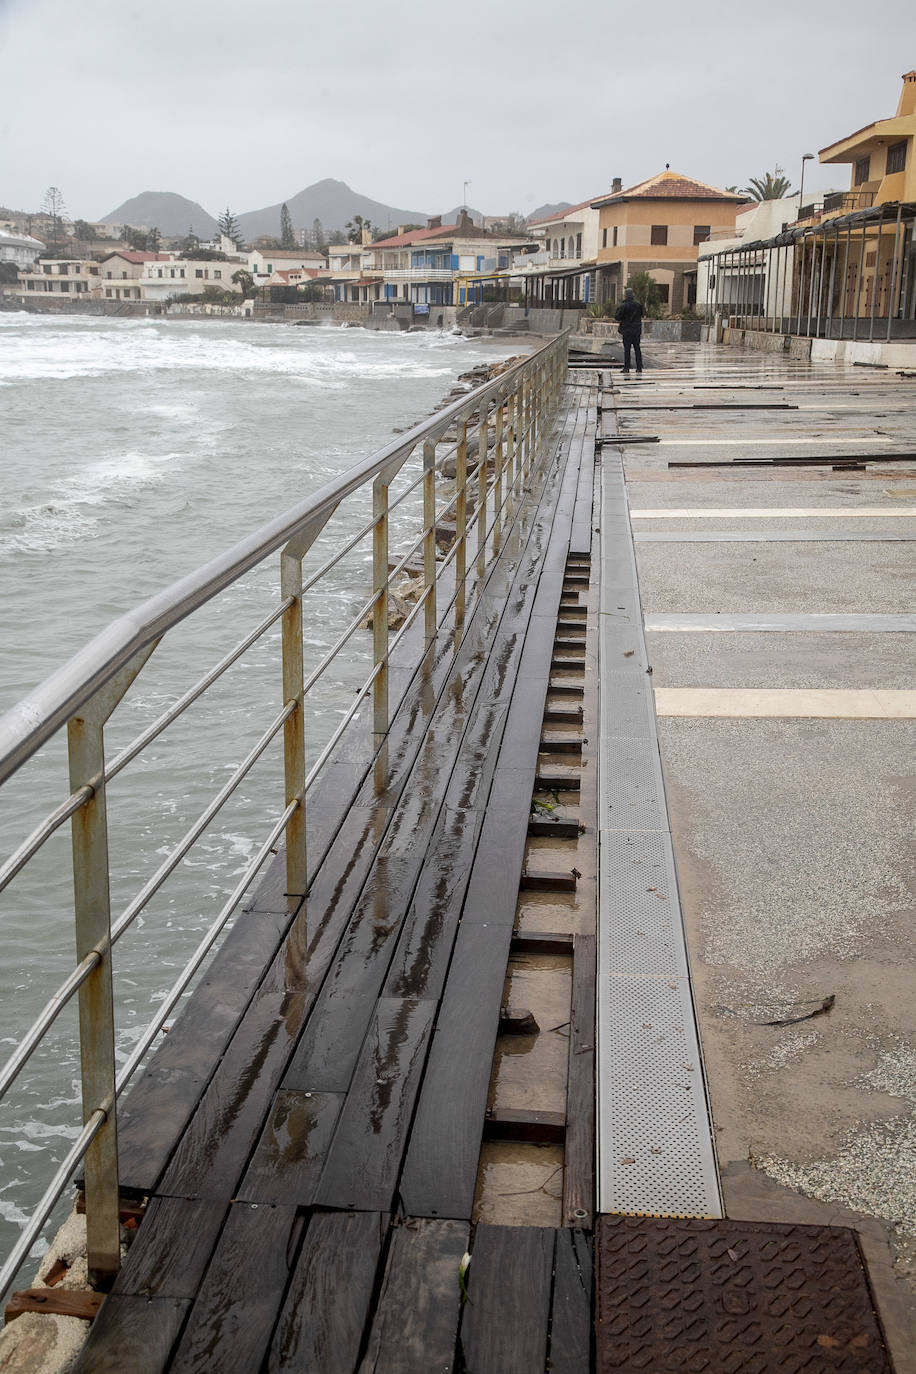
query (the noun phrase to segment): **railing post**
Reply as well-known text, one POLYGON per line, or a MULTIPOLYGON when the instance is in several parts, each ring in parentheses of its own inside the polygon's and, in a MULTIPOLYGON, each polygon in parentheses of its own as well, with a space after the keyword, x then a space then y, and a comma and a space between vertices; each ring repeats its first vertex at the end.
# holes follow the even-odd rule
POLYGON ((503 501, 504 424, 505 410, 505 398, 499 398, 497 405, 495 423, 494 469, 494 482, 493 486, 494 502, 493 552, 495 556, 499 551, 501 544, 503 517, 502 505, 503 501))
POLYGON ((467 421, 460 421, 456 451, 456 502, 455 507, 456 529, 455 580, 455 607, 456 629, 460 629, 464 622, 466 605, 466 558, 467 554, 466 541, 467 515, 467 421))
POLYGON ((437 632, 436 527, 436 445, 432 439, 424 442, 423 456, 424 474, 423 483, 424 553, 424 591, 426 596, 424 614, 425 643, 428 649, 435 640, 437 632))
POLYGON ((476 493, 477 497, 477 509, 475 513, 477 554, 476 559, 477 589, 478 596, 482 593, 486 559, 486 518, 487 496, 487 464, 489 431, 487 402, 482 402, 479 420, 478 437, 478 459, 476 493))
POLYGON ((518 389, 517 385, 508 398, 507 415, 507 428, 506 457, 510 504, 509 509, 510 516, 514 511, 517 498, 516 487, 518 458, 516 437, 518 406, 518 389))
POLYGON ((373 726, 376 748, 381 748, 389 728, 388 675, 388 572, 389 551, 388 528, 388 499, 389 481, 387 472, 383 472, 373 482, 373 592, 376 598, 373 610, 373 662, 377 670, 373 685, 373 726))
POLYGON ((84 704, 68 723, 69 780, 72 793, 90 785, 93 794, 72 816, 72 841, 76 956, 79 963, 96 950, 100 961, 79 989, 79 1019, 83 1124, 101 1109, 107 1118, 88 1148, 84 1160, 88 1264, 90 1280, 98 1288, 109 1287, 120 1266, 119 1200, 111 943, 110 886, 103 727, 155 647, 155 643, 140 652, 119 673, 84 704))
POLYGON ((286 884, 288 900, 304 897, 307 886, 307 851, 305 801, 304 791, 306 775, 303 646, 302 621, 302 554, 288 546, 281 554, 281 599, 294 598, 283 615, 281 626, 283 704, 295 700, 297 707, 284 723, 284 760, 285 804, 298 798, 300 804, 290 818, 286 830, 286 884))

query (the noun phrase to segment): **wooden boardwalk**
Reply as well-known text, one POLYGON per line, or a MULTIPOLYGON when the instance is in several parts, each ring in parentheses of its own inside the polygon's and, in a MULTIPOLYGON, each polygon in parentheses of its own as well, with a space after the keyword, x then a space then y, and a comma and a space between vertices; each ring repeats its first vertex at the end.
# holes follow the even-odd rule
POLYGON ((572 374, 540 488, 523 500, 496 566, 469 599, 468 630, 456 652, 441 644, 416 676, 391 724, 382 773, 339 753, 312 808, 312 882, 305 909, 289 911, 280 863, 238 919, 201 985, 125 1104, 119 1128, 122 1192, 146 1203, 143 1218, 113 1292, 105 1300, 78 1365, 80 1372, 315 1370, 319 1372, 465 1370, 478 1374, 584 1374, 592 1365, 591 1234, 594 1216, 594 933, 564 930, 518 933, 517 911, 522 884, 576 887, 572 859, 560 874, 525 874, 529 833, 578 843, 587 599, 598 410, 597 377, 572 374), (572 993, 565 1113, 487 1108, 509 960, 530 944, 568 960, 572 993), (486 1138, 559 1145, 563 1152, 561 1226, 502 1226, 478 1221, 480 1151, 486 1138), (557 792, 565 819, 531 809, 535 789, 557 792), (459 1265, 470 1251, 466 1298, 459 1288, 459 1265))

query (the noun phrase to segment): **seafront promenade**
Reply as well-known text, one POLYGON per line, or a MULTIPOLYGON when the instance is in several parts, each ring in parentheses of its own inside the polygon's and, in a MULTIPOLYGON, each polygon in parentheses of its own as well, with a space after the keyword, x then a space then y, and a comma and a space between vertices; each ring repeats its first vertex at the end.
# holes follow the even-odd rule
MULTIPOLYGON (((19 1370, 37 1333, 11 1340, 19 1323, 70 1322, 89 1329, 79 1371, 237 1370, 416 1371, 516 1374, 624 1370, 913 1371, 915 1210, 911 1169, 916 1031, 912 1002, 914 560, 916 508, 912 378, 688 344, 650 344, 645 375, 542 351, 537 375, 493 383, 442 416, 455 448, 454 524, 446 532, 434 492, 435 442, 422 446, 424 596, 403 635, 387 634, 388 557, 376 541, 372 756, 346 740, 309 795, 305 901, 282 852, 243 900, 205 976, 118 1111, 120 1213, 131 1247, 94 1319, 34 1315, 70 1285, 66 1276, 23 1307, 0 1349, 19 1370), (492 461, 476 470, 468 434, 492 461), (435 542, 453 550, 435 578, 435 542)), ((389 518, 388 467, 377 466, 373 528, 389 518)), ((284 573, 287 642, 293 572, 284 573)))

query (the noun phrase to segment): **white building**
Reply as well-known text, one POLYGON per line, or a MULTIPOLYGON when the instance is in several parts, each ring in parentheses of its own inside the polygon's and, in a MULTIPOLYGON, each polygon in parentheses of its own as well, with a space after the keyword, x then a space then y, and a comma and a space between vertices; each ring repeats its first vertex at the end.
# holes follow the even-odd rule
POLYGON ((772 239, 797 219, 800 198, 796 195, 782 199, 762 201, 737 214, 734 234, 727 232, 715 233, 700 247, 698 258, 696 309, 702 313, 716 307, 720 315, 758 315, 762 318, 779 318, 791 313, 794 248, 790 246, 781 257, 779 280, 769 278, 770 269, 776 260, 765 249, 756 254, 743 253, 732 260, 728 255, 730 250, 746 249, 756 242, 772 239))
POLYGON ((0 232, 0 262, 13 262, 21 271, 32 267, 39 255, 45 248, 45 244, 30 235, 0 232))
POLYGON ((243 255, 247 264, 247 269, 258 286, 265 285, 270 277, 276 272, 300 269, 312 269, 319 270, 327 266, 327 260, 323 254, 304 249, 252 249, 243 255))
POLYGON ((227 261, 169 255, 155 255, 154 260, 145 263, 138 283, 139 299, 160 304, 177 297, 202 295, 209 287, 242 295, 240 284, 232 280, 234 274, 245 269, 241 261, 227 261))

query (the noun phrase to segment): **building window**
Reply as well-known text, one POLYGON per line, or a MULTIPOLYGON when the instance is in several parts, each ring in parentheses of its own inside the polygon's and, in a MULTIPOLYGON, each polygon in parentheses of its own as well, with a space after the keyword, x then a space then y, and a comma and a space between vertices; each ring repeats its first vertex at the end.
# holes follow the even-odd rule
POLYGON ((214 279, 221 279, 221 270, 216 270, 215 268, 214 273, 214 279))
POLYGON ((693 244, 698 245, 705 242, 709 237, 711 230, 711 225, 695 225, 693 231, 693 244))
MULTIPOLYGON (((157 269, 157 276, 159 279, 163 278, 163 270, 161 269, 157 269)), ((174 272, 172 272, 172 276, 174 276, 174 272)))
POLYGON ((667 225, 651 225, 650 243, 653 245, 666 245, 668 241, 668 229, 667 225))
POLYGON ((903 140, 887 148, 886 175, 904 171, 906 159, 907 140, 903 140))
POLYGON ((607 247, 608 230, 605 227, 603 230, 602 247, 605 248, 607 247))
POLYGON ((105 292, 106 298, 112 298, 112 288, 105 288, 105 292))
POLYGON ((870 173, 870 155, 866 155, 855 162, 854 183, 857 185, 868 181, 870 173))
POLYGON ((664 304, 668 305, 670 290, 669 285, 664 283, 656 283, 656 285, 660 300, 664 304))
POLYGON ((195 269, 195 278, 202 279, 204 275, 203 269, 195 269))
POLYGON ((618 228, 616 225, 613 229, 613 246, 617 247, 618 243, 618 228))
POLYGON ((576 257, 581 259, 582 238, 582 234, 577 232, 576 239, 576 257))
POLYGON ((185 276, 185 269, 181 268, 179 272, 179 276, 183 279, 185 276))

